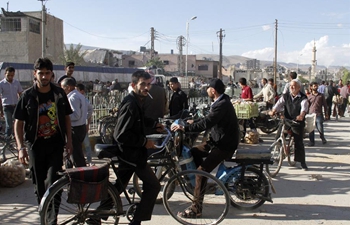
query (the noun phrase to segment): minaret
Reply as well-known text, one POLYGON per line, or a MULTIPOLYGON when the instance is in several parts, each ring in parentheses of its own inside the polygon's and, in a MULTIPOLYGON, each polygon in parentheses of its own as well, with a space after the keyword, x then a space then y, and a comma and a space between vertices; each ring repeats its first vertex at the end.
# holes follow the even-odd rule
POLYGON ((316 73, 316 67, 317 63, 316 56, 316 50, 317 52, 315 42, 314 40, 314 46, 312 52, 313 52, 312 57, 312 64, 310 77, 310 81, 311 81, 311 77, 312 75, 315 79, 316 73))

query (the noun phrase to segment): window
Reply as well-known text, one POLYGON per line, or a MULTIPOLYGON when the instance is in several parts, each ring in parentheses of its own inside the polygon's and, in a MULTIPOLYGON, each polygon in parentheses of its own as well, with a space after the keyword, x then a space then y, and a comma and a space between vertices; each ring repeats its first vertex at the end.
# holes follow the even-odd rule
POLYGON ((169 65, 169 61, 168 60, 164 60, 163 63, 165 65, 169 65))
POLYGON ((131 66, 135 66, 135 61, 128 61, 129 68, 131 66))
POLYGON ((198 71, 199 70, 205 71, 203 70, 208 71, 208 65, 199 65, 198 67, 198 71))
POLYGON ((30 32, 34 32, 35 33, 40 34, 40 22, 38 21, 36 21, 32 19, 30 19, 29 22, 29 28, 30 32))
POLYGON ((19 18, 1 18, 0 26, 0 30, 1 32, 12 31, 21 31, 21 19, 19 18))

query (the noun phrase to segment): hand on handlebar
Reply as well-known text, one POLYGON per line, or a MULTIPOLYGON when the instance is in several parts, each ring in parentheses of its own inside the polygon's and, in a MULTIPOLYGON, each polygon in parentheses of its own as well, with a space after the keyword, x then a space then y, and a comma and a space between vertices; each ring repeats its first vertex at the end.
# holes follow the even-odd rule
POLYGON ((271 110, 269 112, 268 110, 268 115, 272 116, 275 115, 275 111, 271 110))
POLYGON ((155 129, 156 127, 156 131, 160 133, 164 131, 165 129, 164 125, 160 123, 157 123, 155 129))
POLYGON ((194 122, 194 120, 187 120, 186 122, 189 124, 193 124, 194 122))
POLYGON ((147 140, 145 147, 147 149, 154 149, 155 147, 155 143, 153 141, 149 140, 147 140))
POLYGON ((180 130, 184 131, 184 127, 180 125, 177 124, 176 126, 175 124, 171 126, 171 130, 174 131, 180 130))

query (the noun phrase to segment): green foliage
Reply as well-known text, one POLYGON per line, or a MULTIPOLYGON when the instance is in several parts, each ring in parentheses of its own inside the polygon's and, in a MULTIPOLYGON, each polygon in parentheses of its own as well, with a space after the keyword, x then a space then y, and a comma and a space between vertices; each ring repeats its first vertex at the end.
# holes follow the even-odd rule
POLYGON ((341 78, 343 82, 343 84, 346 84, 347 81, 350 80, 350 71, 343 67, 342 69, 341 67, 342 73, 342 74, 341 78))
POLYGON ((75 47, 75 49, 73 44, 71 44, 68 50, 65 44, 64 47, 64 56, 61 56, 60 59, 61 61, 64 66, 67 61, 71 61, 74 62, 77 67, 77 65, 80 66, 85 65, 85 61, 83 57, 87 54, 87 51, 83 51, 81 50, 82 46, 80 43, 75 47))
POLYGON ((300 82, 304 84, 305 83, 309 83, 309 80, 306 79, 301 76, 298 76, 298 78, 300 81, 300 82))
POLYGON ((160 59, 159 57, 154 57, 154 58, 149 60, 145 65, 146 67, 155 66, 158 68, 160 68, 164 69, 164 64, 160 59))

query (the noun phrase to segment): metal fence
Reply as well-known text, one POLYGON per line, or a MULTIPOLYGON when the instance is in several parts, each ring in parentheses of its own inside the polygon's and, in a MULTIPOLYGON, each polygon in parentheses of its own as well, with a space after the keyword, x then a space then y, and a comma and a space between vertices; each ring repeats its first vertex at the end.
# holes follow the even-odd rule
MULTIPOLYGON (((92 123, 90 127, 90 134, 98 134, 98 123, 99 119, 103 117, 112 114, 110 113, 113 109, 117 109, 125 96, 128 95, 128 92, 109 92, 108 94, 96 93, 89 93, 88 98, 94 109, 92 123)), ((190 107, 194 102, 196 105, 205 104, 210 104, 211 100, 209 97, 204 94, 199 92, 195 94, 189 94, 189 98, 188 100, 190 107)), ((241 88, 235 88, 234 92, 234 96, 237 97, 241 94, 241 88)), ((256 94, 259 90, 254 88, 252 93, 256 94)), ((170 97, 169 91, 167 94, 168 98, 170 97)))

